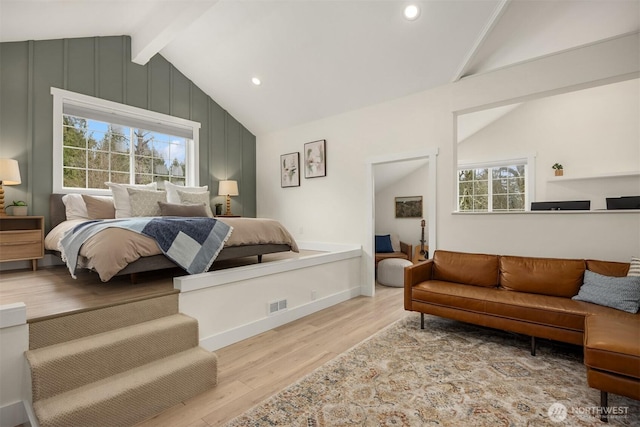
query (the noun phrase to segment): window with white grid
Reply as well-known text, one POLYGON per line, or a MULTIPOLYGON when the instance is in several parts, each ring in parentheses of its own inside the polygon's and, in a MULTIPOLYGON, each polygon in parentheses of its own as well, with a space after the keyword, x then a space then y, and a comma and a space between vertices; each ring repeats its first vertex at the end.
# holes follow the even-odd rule
POLYGON ((458 167, 458 211, 463 212, 515 212, 528 210, 530 181, 528 161, 525 159, 501 163, 462 165, 458 167))
POLYGON ((54 192, 83 191, 99 192, 107 189, 106 182, 137 184, 158 182, 161 188, 165 180, 183 185, 198 185, 197 152, 199 123, 66 91, 52 88, 54 99, 54 192))

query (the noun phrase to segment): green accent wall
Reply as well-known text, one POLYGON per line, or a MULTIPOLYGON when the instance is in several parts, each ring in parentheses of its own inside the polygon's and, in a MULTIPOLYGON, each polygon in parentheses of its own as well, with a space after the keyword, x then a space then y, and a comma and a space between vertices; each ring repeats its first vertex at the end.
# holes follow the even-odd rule
MULTIPOLYGON (((12 188, 25 195, 30 206, 30 214, 49 216, 49 196, 52 191, 52 122, 53 106, 50 88, 54 87, 195 121, 201 123, 199 146, 200 185, 209 185, 213 202, 224 202, 224 197, 216 196, 219 180, 233 179, 238 181, 240 195, 232 198, 232 213, 250 217, 256 217, 256 139, 254 135, 164 58, 158 53, 144 67, 131 62, 131 39, 127 36, 105 37, 0 43, 0 157, 10 157, 19 160, 23 184, 12 188)), ((7 193, 7 202, 11 203, 11 195, 7 193)))

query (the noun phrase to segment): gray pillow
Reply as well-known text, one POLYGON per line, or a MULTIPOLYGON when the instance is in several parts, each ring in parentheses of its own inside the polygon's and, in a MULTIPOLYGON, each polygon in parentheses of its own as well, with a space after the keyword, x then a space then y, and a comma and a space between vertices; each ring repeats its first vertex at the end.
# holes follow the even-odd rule
POLYGON ((184 204, 176 204, 159 201, 158 202, 162 217, 163 216, 196 217, 208 217, 204 202, 201 204, 192 204, 188 205, 184 204))
POLYGON ((613 277, 601 275, 592 271, 586 270, 584 276, 584 282, 579 291, 578 295, 574 296, 572 299, 596 304, 613 308, 632 313, 637 313, 640 306, 640 277, 636 276, 618 277, 613 277))

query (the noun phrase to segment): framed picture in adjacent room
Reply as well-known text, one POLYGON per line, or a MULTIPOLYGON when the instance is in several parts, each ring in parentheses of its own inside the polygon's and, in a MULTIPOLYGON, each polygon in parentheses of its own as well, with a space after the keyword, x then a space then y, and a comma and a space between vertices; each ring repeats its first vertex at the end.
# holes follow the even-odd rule
POLYGON ((299 165, 300 153, 298 152, 280 155, 280 159, 281 179, 281 187, 295 187, 300 186, 300 182, 299 165))
POLYGON ((410 197, 395 197, 395 214, 396 218, 423 218, 423 196, 412 196, 410 197))
POLYGON ((304 143, 304 156, 305 178, 309 178, 322 177, 326 176, 326 140, 319 140, 314 142, 304 143))

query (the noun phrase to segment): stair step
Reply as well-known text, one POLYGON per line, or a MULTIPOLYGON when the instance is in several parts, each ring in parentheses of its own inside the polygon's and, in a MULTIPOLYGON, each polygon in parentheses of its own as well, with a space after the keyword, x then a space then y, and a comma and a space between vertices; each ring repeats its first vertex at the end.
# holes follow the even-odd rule
POLYGON ((148 364, 52 397, 34 402, 34 409, 42 427, 81 426, 104 427, 121 426, 129 426, 148 418, 180 402, 203 392, 217 384, 217 355, 198 347, 152 362, 148 364))
POLYGON ((36 349, 100 333, 178 313, 178 293, 151 298, 147 298, 137 301, 129 302, 93 310, 80 312, 32 322, 29 323, 29 349, 36 349))
POLYGON ((181 313, 165 317, 47 347, 28 351, 26 355, 32 369, 32 381, 33 401, 45 399, 70 390, 144 365, 161 358, 198 346, 198 321, 181 313))

